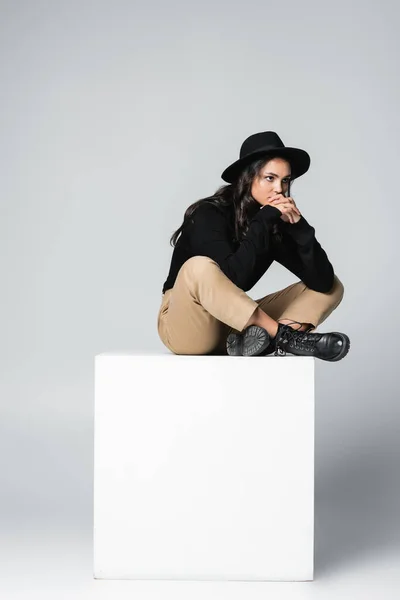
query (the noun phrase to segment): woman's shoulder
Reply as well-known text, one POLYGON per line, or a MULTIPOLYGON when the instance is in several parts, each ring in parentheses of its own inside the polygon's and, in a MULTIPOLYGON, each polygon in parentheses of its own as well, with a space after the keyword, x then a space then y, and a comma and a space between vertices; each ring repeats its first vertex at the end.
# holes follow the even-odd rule
POLYGON ((233 214, 232 207, 218 203, 214 202, 211 200, 204 200, 198 205, 192 214, 192 218, 197 216, 201 217, 210 218, 216 217, 217 218, 222 216, 224 220, 230 221, 233 214))
POLYGON ((220 235, 222 239, 232 240, 234 231, 232 228, 233 224, 230 215, 229 207, 212 202, 206 201, 201 201, 196 207, 189 218, 186 229, 186 238, 189 243, 192 238, 197 239, 205 237, 207 238, 213 231, 212 235, 220 235))

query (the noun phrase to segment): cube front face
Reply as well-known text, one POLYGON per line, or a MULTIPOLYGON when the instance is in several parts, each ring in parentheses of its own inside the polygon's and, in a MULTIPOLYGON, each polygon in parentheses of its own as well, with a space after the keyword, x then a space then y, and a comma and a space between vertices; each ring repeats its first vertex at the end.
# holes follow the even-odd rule
POLYGON ((313 580, 314 521, 314 359, 305 357, 260 357, 180 356, 166 355, 97 355, 95 361, 94 505, 94 577, 106 579, 156 579, 302 581, 313 580))

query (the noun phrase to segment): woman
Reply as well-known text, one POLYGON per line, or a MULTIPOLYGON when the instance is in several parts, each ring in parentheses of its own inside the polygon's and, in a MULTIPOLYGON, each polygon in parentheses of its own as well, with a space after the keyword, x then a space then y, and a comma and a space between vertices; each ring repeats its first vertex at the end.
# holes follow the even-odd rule
POLYGON ((186 210, 182 225, 172 236, 170 242, 175 246, 167 279, 162 287, 162 300, 158 315, 158 333, 165 346, 175 354, 226 354, 236 356, 257 356, 290 354, 314 357, 330 361, 340 360, 347 354, 350 344, 348 336, 343 333, 311 333, 341 302, 344 290, 325 252, 315 237, 315 230, 302 215, 290 193, 290 182, 304 174, 310 166, 310 156, 304 150, 286 147, 274 131, 252 134, 242 143, 239 159, 222 172, 222 179, 229 184, 219 188, 214 195, 197 201, 186 210), (276 292, 254 301, 247 293, 267 270, 275 259, 301 280, 276 292))

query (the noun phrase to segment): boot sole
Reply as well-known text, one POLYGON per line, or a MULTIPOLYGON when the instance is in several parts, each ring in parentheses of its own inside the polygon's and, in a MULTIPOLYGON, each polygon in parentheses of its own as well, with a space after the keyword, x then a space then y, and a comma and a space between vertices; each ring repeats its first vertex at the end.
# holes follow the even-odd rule
POLYGON ((267 349, 270 343, 270 337, 267 331, 263 328, 256 325, 251 325, 242 333, 237 333, 233 332, 228 335, 226 342, 226 347, 228 355, 233 356, 255 356, 260 355, 263 351, 267 349))

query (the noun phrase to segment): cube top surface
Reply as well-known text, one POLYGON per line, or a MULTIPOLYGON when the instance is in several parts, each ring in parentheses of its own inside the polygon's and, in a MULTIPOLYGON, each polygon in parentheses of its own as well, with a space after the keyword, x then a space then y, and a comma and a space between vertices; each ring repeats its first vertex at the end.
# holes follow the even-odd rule
POLYGON ((123 356, 125 357, 130 356, 134 357, 138 356, 143 357, 164 357, 169 359, 202 360, 233 360, 248 360, 258 358, 256 359, 273 360, 280 360, 285 359, 285 360, 308 361, 315 361, 315 357, 286 355, 284 356, 277 356, 269 355, 265 357, 235 357, 224 355, 176 355, 167 350, 163 351, 151 351, 135 350, 121 350, 109 351, 96 354, 94 358, 101 357, 114 357, 123 356))

